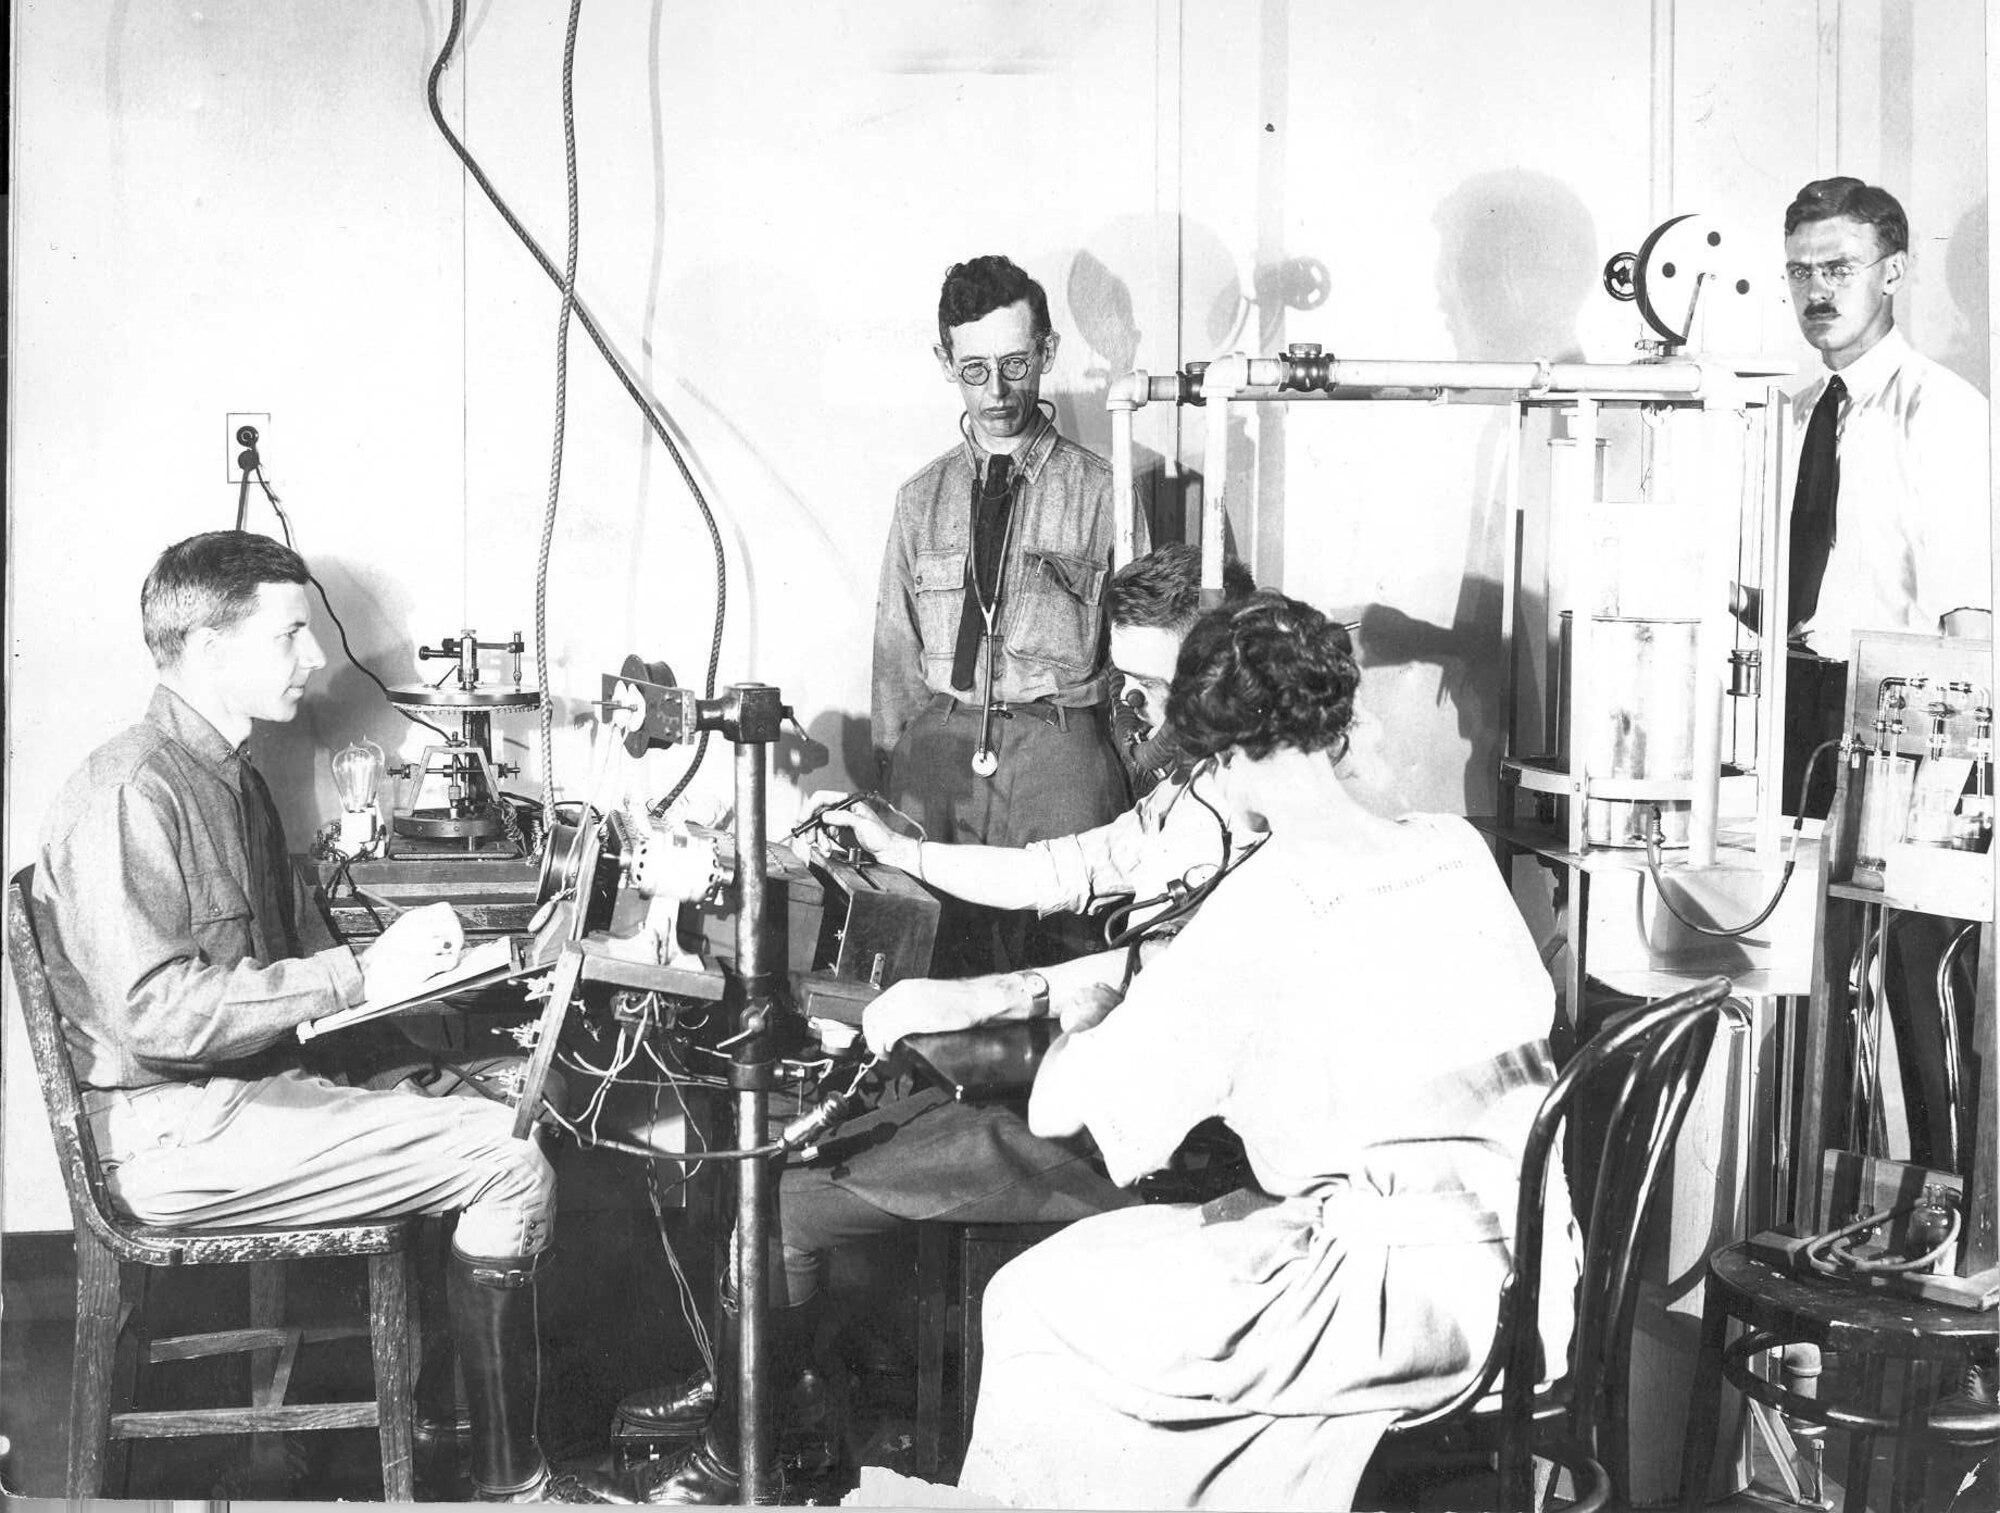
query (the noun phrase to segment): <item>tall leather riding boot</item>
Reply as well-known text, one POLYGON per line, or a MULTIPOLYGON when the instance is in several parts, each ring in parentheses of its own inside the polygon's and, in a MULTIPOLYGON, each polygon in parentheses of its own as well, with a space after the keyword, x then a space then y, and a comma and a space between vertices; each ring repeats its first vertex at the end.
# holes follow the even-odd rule
POLYGON ((544 1458, 535 1434, 540 1367, 532 1257, 470 1258, 453 1249, 446 1271, 450 1317, 464 1376, 470 1420, 469 1469, 475 1495, 481 1501, 588 1503, 626 1500, 615 1488, 598 1476, 555 1472, 544 1458))
POLYGON ((454 1248, 448 1264, 448 1299, 452 1324, 464 1376, 471 1422, 470 1475, 481 1498, 506 1498, 538 1486, 547 1469, 534 1432, 540 1376, 532 1257, 477 1259, 465 1257, 454 1248))
MULTIPOLYGON (((715 1505, 735 1503, 740 1497, 737 1363, 740 1337, 740 1313, 735 1299, 725 1294, 720 1301, 715 1345, 717 1365, 713 1409, 697 1443, 680 1457, 652 1463, 639 1472, 637 1491, 641 1502, 670 1505, 715 1505)), ((778 1399, 769 1405, 774 1410, 782 1403, 789 1415, 825 1417, 824 1386, 812 1366, 813 1343, 822 1308, 819 1296, 800 1305, 772 1310, 770 1349, 771 1375, 778 1399)))

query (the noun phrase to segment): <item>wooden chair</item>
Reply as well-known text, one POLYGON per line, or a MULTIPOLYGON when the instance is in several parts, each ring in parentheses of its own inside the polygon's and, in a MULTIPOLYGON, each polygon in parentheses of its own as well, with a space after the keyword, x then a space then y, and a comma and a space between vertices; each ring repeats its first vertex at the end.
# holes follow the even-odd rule
POLYGON ((412 1365, 415 1345, 407 1268, 417 1220, 393 1219, 297 1228, 173 1229, 138 1224, 116 1212, 107 1189, 30 913, 32 867, 18 873, 8 887, 7 946, 73 1216, 78 1267, 77 1314, 65 1497, 75 1499, 100 1496, 107 1460, 117 1456, 121 1493, 125 1442, 134 1439, 375 1427, 378 1431, 385 1498, 402 1503, 414 1500, 412 1365), (169 1338, 144 1338, 145 1280, 152 1267, 249 1265, 252 1326, 169 1338), (129 1411, 138 1364, 237 1353, 251 1355, 252 1404, 240 1407, 129 1411), (367 1257, 370 1304, 366 1327, 283 1328, 284 1261, 338 1256, 367 1257), (375 1392, 374 1401, 301 1404, 284 1403, 300 1343, 366 1333, 372 1344, 375 1392), (130 1363, 120 1370, 119 1343, 129 1329, 133 1335, 130 1363))
POLYGON ((1573 1509, 1600 1510, 1624 1484, 1625 1409, 1637 1268, 1663 1171, 1704 1068, 1731 985, 1718 976, 1664 1000, 1635 1007, 1607 1020, 1573 1055, 1538 1111, 1524 1152, 1511 1269, 1502 1283, 1494 1338, 1480 1371, 1450 1401, 1392 1424, 1384 1448, 1420 1437, 1427 1450, 1466 1447, 1497 1457, 1500 1509, 1527 1509, 1534 1499, 1534 1459, 1539 1456, 1570 1471, 1577 1489, 1573 1509), (1576 1209, 1586 1242, 1567 1371, 1545 1388, 1539 1329, 1543 1209, 1550 1154, 1565 1121, 1581 1126, 1580 1105, 1603 1120, 1593 1138, 1599 1152, 1594 1189, 1576 1209))
MULTIPOLYGON (((1003 1265, 1066 1227, 1069 1221, 1000 1223, 935 1220, 917 1225, 916 1469, 930 1478, 953 1478, 970 1441, 983 1358, 983 1299, 986 1287, 1003 1265), (954 1393, 945 1392, 946 1361, 955 1359, 954 1393)), ((1241 1185, 1250 1178, 1239 1140, 1219 1121, 1205 1121, 1187 1136, 1166 1170, 1143 1179, 1137 1186, 1144 1202, 1205 1202, 1241 1185)))
POLYGON ((982 1304, 986 1285, 1005 1263, 1067 1226, 1063 1222, 977 1223, 935 1221, 918 1224, 916 1429, 915 1464, 919 1473, 932 1478, 951 1476, 969 1441, 983 1355, 982 1304), (952 1430, 946 1427, 945 1365, 952 1356, 956 1358, 956 1410, 952 1430))

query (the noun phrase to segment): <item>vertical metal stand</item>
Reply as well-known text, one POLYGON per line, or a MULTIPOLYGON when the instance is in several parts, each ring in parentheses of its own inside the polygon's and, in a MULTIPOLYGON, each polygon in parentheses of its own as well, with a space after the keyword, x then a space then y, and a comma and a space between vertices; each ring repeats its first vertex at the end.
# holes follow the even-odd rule
MULTIPOLYGON (((742 1000, 730 1073, 735 1098, 738 1145, 746 1149, 764 1144, 773 1062, 769 1025, 772 997, 766 946, 766 766, 782 715, 776 688, 755 684, 733 686, 729 696, 735 745, 736 934, 737 964, 742 1000)), ((776 1465, 767 1405, 768 1387, 769 1254, 771 1235, 771 1164, 763 1159, 738 1161, 735 1257, 739 1302, 739 1473, 744 1505, 766 1504, 776 1496, 776 1465)))

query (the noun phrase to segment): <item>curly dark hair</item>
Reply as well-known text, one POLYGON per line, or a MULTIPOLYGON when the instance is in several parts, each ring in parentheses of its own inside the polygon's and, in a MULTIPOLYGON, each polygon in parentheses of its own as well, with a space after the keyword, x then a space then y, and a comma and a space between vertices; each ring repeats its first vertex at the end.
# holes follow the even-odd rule
POLYGON ((946 274, 938 305, 939 343, 949 352, 953 327, 978 321, 993 312, 1024 300, 1028 303, 1036 337, 1046 336, 1052 328, 1047 297, 1042 285, 1004 255, 987 254, 953 265, 946 274))
POLYGON ((1360 675, 1347 629, 1307 604, 1264 590, 1238 606, 1216 609, 1197 622, 1183 643, 1168 701, 1167 718, 1192 756, 1206 757, 1236 746, 1253 759, 1262 759, 1279 747, 1332 752, 1335 759, 1345 752, 1360 675))
POLYGON ((1834 218, 1851 219, 1873 227, 1884 256, 1908 250, 1908 221, 1903 207, 1891 192, 1848 175, 1813 181, 1802 187, 1786 210, 1783 222, 1784 235, 1790 236, 1799 225, 1834 218))
MULTIPOLYGON (((1185 633, 1200 616, 1201 555, 1198 547, 1180 543, 1162 545, 1120 567, 1109 582, 1109 613, 1112 625, 1125 628, 1158 628, 1185 633)), ((1223 604, 1235 604, 1247 598, 1256 588, 1247 567, 1231 556, 1223 561, 1223 604)))

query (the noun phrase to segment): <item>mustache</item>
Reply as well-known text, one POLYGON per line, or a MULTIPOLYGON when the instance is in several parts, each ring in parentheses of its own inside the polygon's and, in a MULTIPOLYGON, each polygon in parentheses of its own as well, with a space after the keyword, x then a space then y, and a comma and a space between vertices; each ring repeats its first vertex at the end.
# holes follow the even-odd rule
POLYGON ((1807 317, 1822 316, 1832 316, 1838 313, 1836 306, 1829 302, 1814 302, 1807 306, 1804 313, 1807 317))

